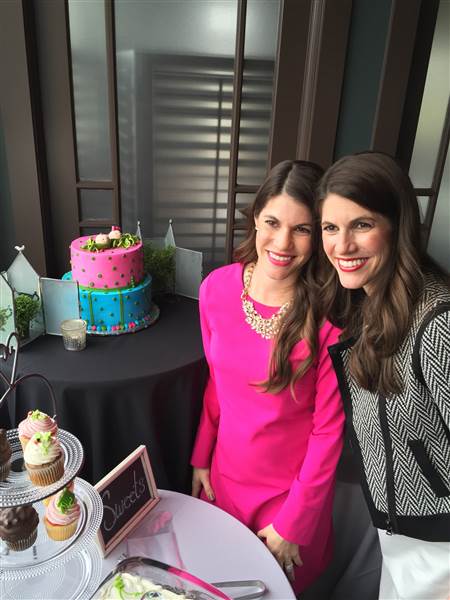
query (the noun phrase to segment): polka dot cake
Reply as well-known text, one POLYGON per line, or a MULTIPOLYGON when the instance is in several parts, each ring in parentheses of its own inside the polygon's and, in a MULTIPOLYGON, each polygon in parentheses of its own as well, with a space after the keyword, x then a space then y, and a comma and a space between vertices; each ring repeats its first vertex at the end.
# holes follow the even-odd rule
POLYGON ((88 250, 86 247, 88 240, 93 239, 88 236, 84 236, 74 240, 70 246, 72 274, 73 279, 77 280, 80 286, 96 289, 115 289, 119 287, 130 287, 133 283, 137 284, 144 279, 143 246, 140 240, 130 247, 108 247, 102 250, 88 250))
POLYGON ((114 226, 109 234, 100 234, 94 237, 86 236, 75 239, 70 246, 71 264, 72 270, 64 275, 62 279, 72 279, 78 281, 81 317, 87 322, 87 331, 92 334, 103 335, 114 335, 133 332, 148 326, 151 320, 150 316, 152 304, 151 297, 151 276, 144 273, 143 246, 139 238, 130 234, 123 234, 114 226))

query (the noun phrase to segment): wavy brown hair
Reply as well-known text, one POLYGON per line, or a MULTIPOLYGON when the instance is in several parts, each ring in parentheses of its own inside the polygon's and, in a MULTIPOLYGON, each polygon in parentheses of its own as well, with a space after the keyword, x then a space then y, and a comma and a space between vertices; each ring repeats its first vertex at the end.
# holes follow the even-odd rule
POLYGON ((361 290, 345 290, 340 286, 338 274, 329 262, 322 275, 323 286, 321 290, 324 308, 334 322, 346 323, 343 337, 357 337, 349 362, 350 372, 360 386, 373 392, 378 391, 384 394, 399 393, 403 387, 395 368, 394 356, 406 336, 414 309, 423 287, 423 276, 426 270, 438 270, 426 256, 422 248, 419 209, 414 190, 409 178, 396 161, 389 155, 376 152, 365 152, 341 158, 327 170, 320 183, 317 195, 318 211, 327 196, 332 193, 351 200, 371 211, 381 214, 389 220, 391 227, 390 247, 387 261, 371 283, 371 292, 368 296, 361 290))
MULTIPOLYGON (((278 393, 289 385, 292 394, 295 399, 294 384, 311 366, 317 354, 318 346, 318 323, 321 317, 317 301, 317 289, 315 273, 315 259, 309 259, 299 270, 296 282, 293 303, 283 319, 280 329, 274 340, 269 367, 269 376, 267 380, 259 384, 265 392, 278 393), (292 348, 300 339, 305 339, 310 351, 308 355, 293 372, 289 359, 292 348)), ((245 264, 257 261, 255 221, 270 199, 284 193, 290 196, 299 203, 309 208, 313 217, 312 244, 312 253, 314 257, 318 247, 319 235, 317 221, 314 217, 314 191, 324 171, 317 164, 306 161, 286 160, 276 165, 270 172, 258 191, 252 205, 243 212, 247 218, 247 233, 245 239, 234 253, 234 259, 245 264)))

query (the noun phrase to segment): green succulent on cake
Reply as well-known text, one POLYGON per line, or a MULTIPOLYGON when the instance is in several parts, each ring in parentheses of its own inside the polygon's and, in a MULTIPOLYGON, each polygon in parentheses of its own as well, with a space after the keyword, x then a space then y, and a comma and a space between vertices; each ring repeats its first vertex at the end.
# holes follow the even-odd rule
POLYGON ((113 247, 124 248, 128 248, 133 246, 140 242, 140 238, 138 236, 128 233, 127 233, 121 235, 120 239, 115 239, 112 243, 113 247))
POLYGON ((98 234, 95 239, 90 237, 83 246, 81 246, 82 249, 87 250, 91 252, 99 252, 103 250, 107 249, 111 247, 111 241, 108 236, 109 235, 103 234, 98 234))
POLYGON ((140 242, 140 238, 138 236, 128 233, 122 234, 116 230, 117 236, 111 237, 111 234, 98 234, 95 239, 90 237, 82 247, 81 245, 81 249, 93 252, 99 252, 111 248, 129 248, 140 242))

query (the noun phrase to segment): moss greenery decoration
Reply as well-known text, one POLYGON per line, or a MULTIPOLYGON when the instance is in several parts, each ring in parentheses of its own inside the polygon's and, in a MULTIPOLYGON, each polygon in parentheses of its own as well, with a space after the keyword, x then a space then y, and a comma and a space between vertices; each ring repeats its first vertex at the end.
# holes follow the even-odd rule
POLYGON ((144 271, 151 275, 152 279, 152 291, 154 294, 163 293, 173 293, 175 281, 175 247, 171 246, 164 248, 158 248, 150 242, 144 242, 143 248, 144 252, 144 271))
POLYGON ((30 321, 37 315, 40 305, 40 301, 27 294, 19 294, 14 301, 17 331, 20 339, 26 339, 29 335, 29 329, 30 321))
POLYGON ((4 331, 4 329, 8 319, 11 317, 12 313, 11 307, 6 307, 8 308, 0 308, 0 331, 4 331))

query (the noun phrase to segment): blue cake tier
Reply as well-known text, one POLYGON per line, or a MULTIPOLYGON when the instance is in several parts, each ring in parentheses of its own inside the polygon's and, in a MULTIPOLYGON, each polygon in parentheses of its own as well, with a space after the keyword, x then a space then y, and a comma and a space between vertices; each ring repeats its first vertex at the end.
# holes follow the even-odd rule
MULTIPOLYGON (((151 286, 152 276, 147 275, 144 280, 134 287, 111 290, 90 289, 79 286, 80 317, 87 322, 87 332, 91 334, 104 335, 114 335, 134 332, 149 326, 155 319, 154 304, 152 307, 151 286)), ((71 280, 73 275, 69 272, 62 277, 66 280, 71 280)))

